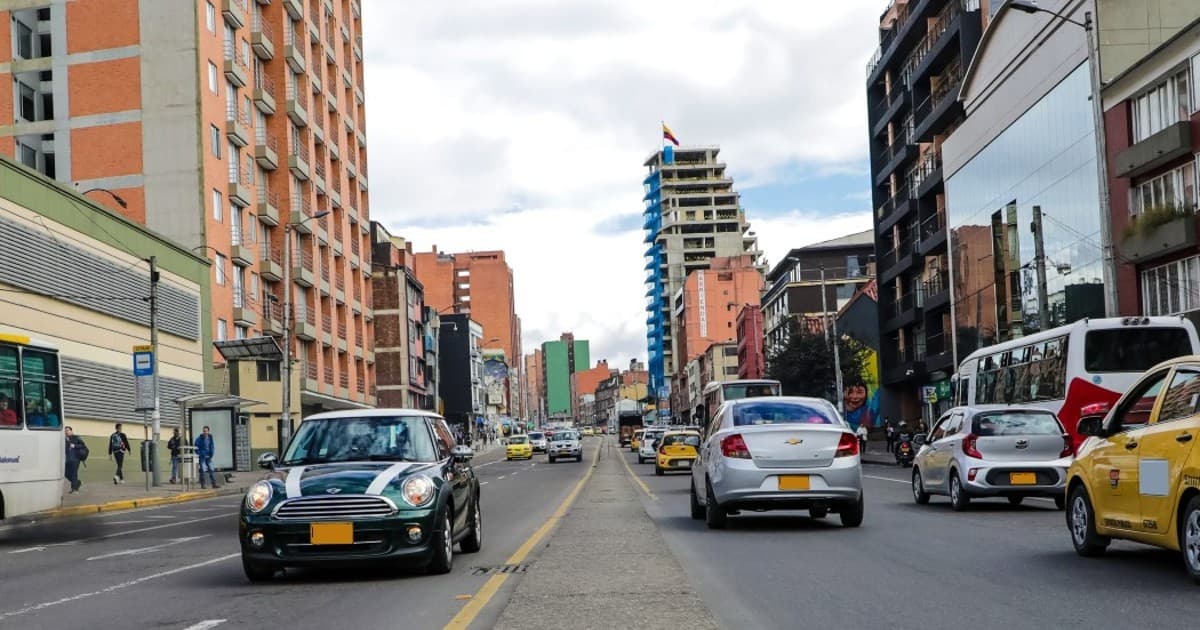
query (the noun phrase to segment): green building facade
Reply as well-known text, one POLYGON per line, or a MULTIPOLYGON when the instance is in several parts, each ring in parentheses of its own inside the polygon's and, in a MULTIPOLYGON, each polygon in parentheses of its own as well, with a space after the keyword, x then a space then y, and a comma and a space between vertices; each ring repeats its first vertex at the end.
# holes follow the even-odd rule
POLYGON ((585 340, 577 340, 569 333, 563 335, 560 340, 546 342, 542 344, 546 407, 547 417, 563 416, 571 414, 571 375, 577 371, 589 369, 590 363, 589 341, 585 340))

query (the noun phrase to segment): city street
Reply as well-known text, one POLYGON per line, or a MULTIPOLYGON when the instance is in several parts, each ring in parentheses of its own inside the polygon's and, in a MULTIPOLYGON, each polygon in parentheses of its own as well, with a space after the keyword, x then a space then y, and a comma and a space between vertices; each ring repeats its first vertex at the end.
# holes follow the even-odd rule
MULTIPOLYGON (((489 578, 473 569, 501 564, 552 515, 588 468, 597 441, 588 440, 584 463, 567 462, 549 466, 542 454, 530 461, 504 461, 503 449, 493 448, 476 463, 481 489, 485 530, 484 549, 477 555, 456 555, 454 570, 446 576, 429 576, 384 570, 320 572, 289 571, 271 584, 252 585, 245 580, 238 557, 236 514, 240 497, 222 497, 167 507, 121 512, 105 516, 49 522, 18 528, 0 526, 0 628, 92 628, 96 627, 243 628, 280 624, 295 628, 442 628, 464 605, 460 596, 474 594, 489 578)), ((477 616, 476 627, 490 627, 499 615, 513 580, 477 616)))

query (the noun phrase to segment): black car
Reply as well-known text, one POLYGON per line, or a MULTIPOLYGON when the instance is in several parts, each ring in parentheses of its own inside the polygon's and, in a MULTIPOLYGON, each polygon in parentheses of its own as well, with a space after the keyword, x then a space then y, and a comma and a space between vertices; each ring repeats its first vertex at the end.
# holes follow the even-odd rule
POLYGON ((424 567, 433 574, 451 571, 455 542, 465 554, 479 551, 482 544, 482 521, 479 499, 479 483, 470 464, 474 452, 469 447, 457 445, 445 421, 435 413, 405 409, 382 409, 335 412, 313 415, 304 420, 281 459, 267 453, 260 458, 259 465, 272 471, 250 488, 240 510, 239 537, 245 574, 250 581, 266 581, 284 567, 356 566, 364 563, 424 567))

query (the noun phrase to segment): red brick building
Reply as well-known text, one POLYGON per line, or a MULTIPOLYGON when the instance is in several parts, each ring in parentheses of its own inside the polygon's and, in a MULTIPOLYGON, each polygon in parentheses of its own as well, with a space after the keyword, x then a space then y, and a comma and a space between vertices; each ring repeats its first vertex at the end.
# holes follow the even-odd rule
POLYGON ((515 373, 521 354, 521 338, 520 321, 515 311, 513 273, 506 261, 504 252, 499 250, 449 254, 439 252, 435 246, 430 252, 419 252, 414 255, 414 264, 418 280, 425 286, 425 302, 439 312, 469 313, 472 319, 483 326, 483 349, 501 349, 511 370, 515 373))
POLYGON ((764 349, 763 315, 760 305, 755 304, 742 307, 738 312, 735 326, 737 333, 738 379, 758 379, 765 378, 766 373, 764 349))

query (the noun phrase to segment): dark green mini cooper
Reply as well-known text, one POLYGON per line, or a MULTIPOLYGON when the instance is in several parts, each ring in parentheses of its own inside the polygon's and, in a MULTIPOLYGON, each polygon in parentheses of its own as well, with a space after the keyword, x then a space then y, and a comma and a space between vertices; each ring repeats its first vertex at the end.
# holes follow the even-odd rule
POLYGON ((470 464, 474 452, 468 447, 458 445, 442 417, 422 410, 381 409, 322 413, 305 418, 281 459, 266 453, 258 464, 272 472, 249 489, 240 511, 239 532, 244 572, 251 581, 267 580, 286 567, 353 566, 364 563, 425 567, 433 574, 451 571, 455 542, 465 554, 479 551, 482 544, 482 521, 479 499, 479 483, 470 464))

